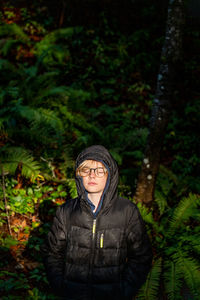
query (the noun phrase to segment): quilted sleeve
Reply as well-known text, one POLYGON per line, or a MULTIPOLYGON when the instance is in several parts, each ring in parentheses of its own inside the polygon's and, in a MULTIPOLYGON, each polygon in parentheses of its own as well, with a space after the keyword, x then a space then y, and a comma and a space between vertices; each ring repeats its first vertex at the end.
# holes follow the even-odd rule
POLYGON ((64 262, 66 242, 66 228, 63 221, 64 219, 64 209, 62 206, 57 209, 52 225, 42 249, 43 258, 46 271, 48 280, 55 293, 62 293, 63 278, 64 266, 64 262))

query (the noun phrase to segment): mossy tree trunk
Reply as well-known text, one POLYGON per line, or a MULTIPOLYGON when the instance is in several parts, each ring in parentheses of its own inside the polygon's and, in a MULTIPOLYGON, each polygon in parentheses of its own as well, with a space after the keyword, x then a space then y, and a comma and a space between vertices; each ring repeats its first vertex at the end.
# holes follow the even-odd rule
POLYGON ((185 12, 184 0, 170 0, 169 3, 165 39, 161 55, 160 70, 157 79, 157 84, 149 127, 149 134, 144 157, 140 174, 139 174, 135 196, 136 201, 144 203, 147 206, 151 206, 154 197, 154 193, 156 178, 159 168, 160 159, 164 137, 169 120, 174 90, 174 85, 177 74, 177 66, 180 64, 182 47, 182 36, 185 12))

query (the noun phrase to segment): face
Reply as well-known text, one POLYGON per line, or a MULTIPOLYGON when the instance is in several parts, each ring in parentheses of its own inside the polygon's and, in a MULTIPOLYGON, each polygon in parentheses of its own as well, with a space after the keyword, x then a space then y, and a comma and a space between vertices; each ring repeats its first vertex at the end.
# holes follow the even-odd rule
MULTIPOLYGON (((103 177, 97 177, 95 174, 94 170, 91 170, 89 174, 86 176, 82 177, 83 184, 85 188, 88 193, 97 194, 101 195, 105 187, 107 179, 108 174, 107 171, 103 177)), ((101 162, 94 161, 90 161, 86 166, 86 167, 91 168, 105 167, 104 166, 101 162)))

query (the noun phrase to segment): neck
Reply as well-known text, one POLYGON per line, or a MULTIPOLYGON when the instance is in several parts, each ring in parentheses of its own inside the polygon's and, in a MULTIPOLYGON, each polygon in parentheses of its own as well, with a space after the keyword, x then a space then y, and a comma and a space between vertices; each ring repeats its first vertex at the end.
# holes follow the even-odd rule
POLYGON ((95 212, 96 210, 98 205, 101 198, 102 192, 100 193, 88 193, 88 197, 91 202, 95 205, 95 212))

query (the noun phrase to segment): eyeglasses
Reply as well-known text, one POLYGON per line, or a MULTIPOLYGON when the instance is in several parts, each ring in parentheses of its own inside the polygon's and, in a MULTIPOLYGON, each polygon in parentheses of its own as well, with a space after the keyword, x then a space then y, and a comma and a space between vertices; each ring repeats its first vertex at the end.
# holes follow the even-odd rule
POLYGON ((95 175, 98 177, 103 177, 106 173, 107 172, 106 168, 100 167, 94 168, 84 167, 78 171, 78 173, 81 177, 85 177, 91 174, 92 169, 93 170, 95 175))

